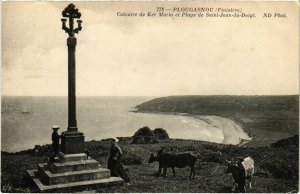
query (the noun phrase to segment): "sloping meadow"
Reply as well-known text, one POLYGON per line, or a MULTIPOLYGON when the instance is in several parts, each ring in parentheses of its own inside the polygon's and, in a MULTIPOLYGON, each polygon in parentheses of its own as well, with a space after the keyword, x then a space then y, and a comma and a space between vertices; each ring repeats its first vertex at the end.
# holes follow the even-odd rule
MULTIPOLYGON (((245 157, 249 156, 253 158, 255 162, 255 170, 254 179, 252 183, 253 187, 247 192, 294 192, 298 191, 298 174, 299 170, 298 165, 298 135, 293 137, 283 140, 269 146, 253 148, 234 146, 236 145, 225 145, 201 141, 173 139, 161 140, 154 144, 132 144, 132 137, 120 138, 119 144, 122 149, 124 154, 123 161, 125 169, 130 177, 131 183, 122 187, 98 188, 87 188, 97 192, 229 192, 232 184, 230 175, 224 175, 226 164, 225 160, 231 160, 237 157, 245 157), (181 169, 176 169, 177 176, 173 177, 170 168, 166 178, 157 177, 158 163, 147 164, 151 153, 156 153, 163 148, 166 151, 175 153, 184 152, 190 152, 197 155, 198 160, 196 164, 196 175, 194 180, 188 180, 190 170, 188 167, 181 169)), ((38 163, 46 162, 48 157, 51 152, 51 145, 46 145, 41 147, 39 152, 28 150, 16 153, 10 153, 2 152, 1 178, 2 192, 36 192, 35 187, 29 182, 26 174, 26 170, 35 168, 38 163)), ((110 144, 108 140, 86 142, 86 148, 90 153, 91 157, 99 161, 101 165, 106 166, 110 144)), ((72 190, 65 192, 74 192, 72 190)))

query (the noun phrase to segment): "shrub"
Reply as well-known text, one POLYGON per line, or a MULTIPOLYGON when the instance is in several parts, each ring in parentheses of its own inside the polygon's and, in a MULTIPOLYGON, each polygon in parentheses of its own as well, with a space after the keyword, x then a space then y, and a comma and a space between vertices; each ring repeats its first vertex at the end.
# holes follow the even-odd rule
POLYGON ((298 147, 299 145, 299 135, 297 135, 284 139, 282 139, 272 144, 271 143, 271 147, 276 148, 293 147, 298 147))
POLYGON ((155 128, 153 132, 158 139, 169 139, 169 136, 168 133, 166 132, 167 131, 161 128, 155 128))
POLYGON ((156 143, 158 142, 156 138, 156 137, 153 132, 149 127, 146 126, 141 128, 134 134, 132 143, 135 144, 143 144, 156 143))
POLYGON ((300 136, 296 135, 282 140, 280 140, 275 143, 271 144, 271 148, 272 152, 267 156, 269 157, 265 157, 261 164, 261 168, 269 171, 275 178, 294 179, 298 180, 299 176, 299 159, 298 161, 299 153, 299 144, 298 140, 300 136))
POLYGON ((155 136, 153 132, 149 127, 145 126, 141 128, 136 132, 135 133, 133 137, 138 136, 155 136))
POLYGON ((298 168, 294 165, 288 164, 282 161, 276 162, 272 161, 270 162, 266 162, 261 166, 262 168, 267 170, 276 178, 294 179, 296 178, 297 180, 298 176, 298 168))

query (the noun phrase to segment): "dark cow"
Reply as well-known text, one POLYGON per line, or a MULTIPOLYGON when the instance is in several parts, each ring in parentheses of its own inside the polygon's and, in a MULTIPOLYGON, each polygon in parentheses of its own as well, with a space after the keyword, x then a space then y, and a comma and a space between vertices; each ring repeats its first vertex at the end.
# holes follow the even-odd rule
POLYGON ((239 158, 239 161, 235 162, 227 161, 227 167, 225 171, 225 174, 232 174, 233 182, 233 186, 232 191, 237 192, 246 192, 246 180, 249 180, 249 188, 251 188, 251 182, 253 177, 254 171, 254 162, 252 158, 250 157, 248 157, 244 159, 243 158, 239 158))
POLYGON ((163 168, 163 176, 166 177, 167 169, 168 168, 170 167, 172 169, 174 177, 175 177, 175 167, 179 168, 183 168, 187 166, 189 166, 191 169, 189 179, 193 179, 195 175, 195 165, 197 158, 196 156, 190 153, 181 153, 177 154, 169 153, 163 153, 161 152, 156 155, 156 156, 152 153, 148 161, 148 163, 152 163, 156 161, 160 163, 159 164, 158 177, 161 173, 161 169, 163 168))

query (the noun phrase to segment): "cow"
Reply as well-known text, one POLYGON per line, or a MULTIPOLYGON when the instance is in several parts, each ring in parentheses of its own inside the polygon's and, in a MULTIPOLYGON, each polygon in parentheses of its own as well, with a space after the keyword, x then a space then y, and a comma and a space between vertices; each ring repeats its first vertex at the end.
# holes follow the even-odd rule
POLYGON ((246 181, 249 180, 249 187, 247 188, 251 188, 251 183, 254 173, 254 160, 250 157, 244 158, 239 157, 238 159, 239 160, 234 162, 230 161, 230 162, 226 160, 227 162, 227 166, 225 170, 225 174, 232 174, 233 182, 233 186, 232 191, 237 192, 246 192, 246 181))
POLYGON ((159 152, 156 156, 152 153, 148 161, 149 164, 155 162, 156 160, 159 164, 159 169, 157 174, 158 176, 161 174, 161 170, 163 167, 163 177, 166 177, 167 169, 167 168, 171 168, 173 172, 174 177, 176 176, 175 173, 175 167, 179 168, 183 168, 187 166, 189 166, 191 169, 189 179, 193 179, 195 175, 195 164, 197 160, 197 158, 196 156, 192 154, 187 152, 185 153, 179 153, 177 154, 165 152, 159 152))

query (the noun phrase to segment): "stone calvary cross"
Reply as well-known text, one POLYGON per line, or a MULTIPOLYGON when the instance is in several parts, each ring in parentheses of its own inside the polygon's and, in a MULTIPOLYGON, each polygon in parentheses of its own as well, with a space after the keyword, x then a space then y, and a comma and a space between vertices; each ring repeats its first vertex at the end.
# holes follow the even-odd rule
POLYGON ((81 20, 77 20, 78 28, 74 28, 74 19, 79 19, 81 17, 81 13, 75 7, 73 4, 69 4, 62 12, 63 17, 69 18, 69 28, 66 27, 66 23, 67 19, 61 19, 62 23, 62 28, 69 36, 67 40, 68 52, 68 127, 67 131, 62 133, 61 144, 61 151, 66 154, 84 153, 85 149, 84 142, 84 137, 83 133, 79 132, 77 127, 76 112, 76 78, 75 55, 77 40, 74 33, 78 33, 82 29, 81 25, 82 21, 81 20))
POLYGON ((122 185, 124 182, 122 178, 118 177, 111 177, 110 170, 101 166, 98 162, 85 154, 84 134, 78 131, 76 117, 76 85, 75 58, 76 42, 75 34, 82 30, 81 23, 83 22, 80 20, 81 14, 75 7, 73 4, 70 4, 63 10, 62 15, 66 18, 61 19, 62 23, 62 28, 69 36, 67 40, 68 52, 68 126, 67 131, 62 132, 61 143, 61 151, 55 159, 54 161, 49 161, 46 163, 38 164, 38 169, 28 170, 26 171, 32 179, 40 191, 55 192, 65 191, 61 189, 79 188, 94 187, 98 188, 113 185, 122 185), (77 19, 78 27, 74 29, 74 20, 77 19), (69 27, 66 26, 67 17, 69 21, 69 27))

